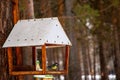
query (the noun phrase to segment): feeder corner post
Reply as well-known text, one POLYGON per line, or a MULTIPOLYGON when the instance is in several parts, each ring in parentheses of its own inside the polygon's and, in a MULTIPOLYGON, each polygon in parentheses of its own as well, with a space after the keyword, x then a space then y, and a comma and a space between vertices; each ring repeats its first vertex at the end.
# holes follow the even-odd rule
POLYGON ((8 60, 9 70, 9 74, 12 74, 13 67, 13 63, 12 52, 12 48, 7 48, 8 60), (12 64, 11 65, 11 63, 12 63, 12 64))
POLYGON ((65 59, 65 64, 66 74, 68 74, 69 61, 70 50, 70 46, 66 45, 66 47, 65 54, 66 52, 65 56, 66 60, 65 59))
POLYGON ((36 53, 36 49, 34 45, 32 48, 32 62, 33 60, 32 64, 34 65, 34 70, 36 70, 36 62, 35 64, 36 60, 36 55, 37 57, 36 53))
POLYGON ((46 46, 45 43, 42 47, 42 62, 43 74, 45 74, 46 70, 46 46))

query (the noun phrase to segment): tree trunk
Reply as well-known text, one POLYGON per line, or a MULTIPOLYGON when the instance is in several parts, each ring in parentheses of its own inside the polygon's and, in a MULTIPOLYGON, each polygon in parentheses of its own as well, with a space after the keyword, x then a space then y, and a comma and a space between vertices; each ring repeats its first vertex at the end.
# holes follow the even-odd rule
POLYGON ((8 73, 8 69, 7 56, 7 52, 5 48, 2 48, 2 46, 4 43, 6 39, 6 38, 11 30, 13 26, 12 19, 13 15, 12 17, 12 4, 11 0, 1 0, 0 3, 0 80, 15 80, 14 77, 9 75, 8 73))
MULTIPOLYGON (((25 47, 21 49, 23 50, 22 51, 24 55, 23 58, 23 63, 26 65, 32 65, 33 61, 32 63, 32 47, 25 47)), ((28 19, 32 19, 35 18, 34 15, 34 9, 33 0, 25 0, 25 8, 26 12, 25 10, 26 14, 26 18, 28 19)), ((24 79, 25 80, 33 80, 33 76, 29 75, 26 75, 24 79)))
MULTIPOLYGON (((95 44, 93 44, 94 46, 94 50, 93 55, 94 53, 93 58, 94 63, 93 61, 93 63, 94 67, 93 65, 93 70, 94 70, 92 75, 94 76, 93 79, 94 80, 96 80, 96 76, 95 78, 96 74, 96 49, 95 44)), ((95 41, 94 40, 94 42, 95 42, 95 41)))
POLYGON ((120 66, 120 63, 119 65, 120 59, 120 47, 119 43, 120 45, 119 38, 118 33, 119 35, 118 29, 117 20, 117 16, 116 15, 117 11, 114 10, 116 10, 115 7, 112 13, 113 17, 112 15, 112 22, 114 26, 113 25, 113 29, 114 33, 113 32, 114 40, 115 52, 114 53, 115 57, 114 64, 115 69, 116 77, 117 80, 120 80, 120 68, 119 70, 120 66))
POLYGON ((64 3, 65 5, 64 0, 58 0, 58 16, 63 16, 65 12, 64 11, 65 7, 64 3))
MULTIPOLYGON (((78 53, 79 49, 78 51, 78 45, 77 41, 73 27, 75 27, 73 24, 75 20, 73 19, 75 18, 68 18, 66 21, 67 24, 65 25, 69 28, 67 30, 72 43, 71 51, 69 52, 71 52, 70 55, 70 61, 69 66, 70 64, 69 69, 68 77, 70 77, 66 80, 81 80, 81 75, 80 60, 80 56, 78 56, 79 52, 78 53)), ((72 6, 73 0, 65 0, 65 6, 66 12, 66 16, 72 16, 73 15, 71 11, 72 10, 72 6)))
POLYGON ((88 55, 87 51, 87 47, 86 44, 87 46, 85 39, 84 42, 83 40, 81 44, 82 46, 82 50, 83 60, 84 70, 85 80, 88 80, 87 77, 89 74, 89 70, 88 61, 88 57, 87 53, 88 55))
POLYGON ((51 5, 51 0, 41 0, 40 5, 41 17, 45 18, 46 17, 51 17, 52 16, 51 5))
MULTIPOLYGON (((16 24, 19 18, 19 7, 18 9, 19 5, 18 7, 19 1, 18 0, 14 0, 12 1, 13 5, 13 11, 12 9, 13 16, 13 20, 14 26, 16 24)), ((13 56, 16 56, 16 63, 17 65, 21 65, 22 63, 22 56, 21 49, 22 48, 19 47, 15 48, 15 52, 13 56)), ((23 80, 23 76, 16 76, 16 79, 19 80, 23 80)))
MULTIPOLYGON (((65 12, 64 13, 65 5, 64 0, 57 0, 58 6, 58 13, 56 15, 59 17, 59 16, 63 16, 65 12)), ((60 52, 58 56, 59 56, 59 64, 61 60, 62 62, 61 66, 60 64, 60 69, 64 69, 64 65, 62 65, 66 63, 64 63, 65 61, 65 52, 61 49, 62 50, 57 50, 60 52), (61 53, 62 53, 62 54, 61 55, 61 53)), ((63 28, 65 28, 64 23, 65 25, 65 19, 63 18, 59 18, 59 19, 61 23, 63 26, 63 28)), ((65 80, 66 80, 68 76, 65 75, 64 78, 65 76, 65 80)), ((58 79, 60 80, 60 78, 58 79)), ((64 48, 64 50, 65 50, 65 49, 64 48)), ((60 77, 60 76, 59 75, 59 77, 60 77)))
MULTIPOLYGON (((94 59, 93 55, 94 57, 94 54, 92 50, 93 48, 94 50, 93 46, 93 42, 92 41, 94 40, 90 39, 89 41, 89 38, 87 42, 89 43, 87 43, 88 49, 88 57, 89 67, 90 71, 89 69, 89 75, 93 76, 93 65, 94 63, 93 64, 94 59)), ((89 78, 92 80, 93 80, 93 77, 89 78)), ((90 34, 87 35, 90 36, 90 34)), ((92 37, 92 36, 91 35, 91 37, 92 37)))
POLYGON ((103 48, 107 46, 103 45, 106 43, 100 41, 99 44, 99 53, 100 59, 101 73, 101 79, 104 80, 108 80, 108 71, 106 65, 107 67, 107 61, 106 58, 107 60, 106 53, 104 53, 105 49, 104 51, 105 48, 103 48))
POLYGON ((33 0, 25 0, 26 6, 26 15, 27 19, 34 18, 34 5, 33 0))
MULTIPOLYGON (((108 80, 108 71, 106 65, 107 67, 107 62, 106 57, 107 59, 106 55, 107 55, 105 52, 105 48, 106 44, 104 38, 105 32, 101 31, 105 29, 104 28, 100 28, 99 34, 98 39, 99 51, 100 61, 100 65, 101 69, 100 67, 101 71, 101 79, 104 80, 108 80)), ((100 20, 101 22, 100 27, 102 26, 103 27, 105 26, 103 25, 105 20, 104 16, 105 18, 104 12, 100 12, 100 20)), ((102 0, 99 0, 99 2, 98 6, 100 11, 104 9, 104 5, 102 0)))

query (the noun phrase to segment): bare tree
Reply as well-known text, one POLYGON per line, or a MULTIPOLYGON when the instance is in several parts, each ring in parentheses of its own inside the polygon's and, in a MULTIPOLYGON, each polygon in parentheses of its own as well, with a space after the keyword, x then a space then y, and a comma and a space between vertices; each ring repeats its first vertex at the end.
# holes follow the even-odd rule
MULTIPOLYGON (((35 18, 34 15, 34 5, 33 0, 25 0, 25 4, 23 5, 25 5, 25 9, 26 17, 27 19, 31 19, 35 18)), ((23 59, 23 63, 27 65, 32 65, 32 48, 30 47, 26 47, 22 48, 22 53, 24 54, 23 59)), ((33 80, 33 76, 31 76, 27 75, 26 77, 25 75, 25 80, 29 80, 27 79, 32 80, 33 80)))
POLYGON ((11 30, 13 26, 12 19, 13 15, 12 14, 12 5, 13 5, 11 1, 12 0, 1 0, 0 3, 0 80, 14 80, 14 77, 10 76, 8 72, 7 56, 7 52, 5 48, 3 50, 2 46, 6 39, 6 38, 11 30))
POLYGON ((120 57, 119 59, 120 55, 119 52, 120 54, 120 47, 119 43, 120 45, 119 39, 119 35, 118 37, 119 32, 118 31, 118 27, 117 23, 119 23, 118 20, 118 19, 115 13, 117 13, 115 12, 117 11, 115 7, 114 10, 112 12, 112 16, 113 30, 114 41, 114 45, 115 49, 114 47, 115 51, 114 53, 115 57, 114 64, 116 76, 117 80, 119 80, 120 78, 120 69, 119 71, 120 63, 119 65, 120 57))

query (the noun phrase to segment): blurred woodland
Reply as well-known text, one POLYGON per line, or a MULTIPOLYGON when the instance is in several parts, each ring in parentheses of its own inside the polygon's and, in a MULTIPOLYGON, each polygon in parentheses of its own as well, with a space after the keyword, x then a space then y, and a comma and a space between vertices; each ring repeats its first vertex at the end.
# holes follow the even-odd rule
MULTIPOLYGON (((82 80, 82 76, 84 75, 84 80, 96 80, 95 76, 93 75, 98 75, 102 76, 100 80, 110 80, 108 76, 111 74, 116 75, 116 79, 110 79, 113 80, 120 80, 120 17, 120 0, 19 0, 19 9, 18 13, 19 19, 32 19, 43 18, 54 17, 58 17, 65 31, 70 39, 72 43, 71 49, 70 50, 69 69, 69 73, 66 75, 64 75, 64 79, 61 79, 60 75, 59 74, 55 80, 82 80), (94 76, 95 77, 90 77, 92 79, 88 79, 88 75, 94 76)), ((15 77, 16 76, 11 76, 8 74, 7 53, 6 49, 2 47, 7 37, 12 29, 14 25, 12 12, 14 3, 15 0, 0 0, 0 80, 20 80, 15 77)), ((58 54, 53 54, 53 52, 57 53, 61 53, 59 49, 47 50, 52 54, 49 54, 50 60, 58 60, 57 56, 62 56, 58 54), (54 55, 54 59, 52 59, 53 57, 54 55)), ((29 53, 31 48, 27 47, 29 48, 23 48, 23 52, 25 53, 29 53)), ((34 80, 28 76, 28 77, 23 80, 34 80)), ((29 63, 29 58, 24 60, 25 63, 29 63)), ((27 54, 24 56, 32 56, 27 54)), ((59 60, 63 59, 64 58, 60 57, 59 60)))

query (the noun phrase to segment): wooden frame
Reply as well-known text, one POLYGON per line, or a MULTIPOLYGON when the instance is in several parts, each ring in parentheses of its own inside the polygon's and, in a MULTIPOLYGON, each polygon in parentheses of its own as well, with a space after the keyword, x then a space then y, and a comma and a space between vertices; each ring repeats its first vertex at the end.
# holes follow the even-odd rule
MULTIPOLYGON (((69 52, 70 46, 66 45, 65 48, 66 48, 65 51, 65 70, 55 71, 47 71, 46 68, 46 44, 44 45, 42 45, 42 71, 35 71, 35 66, 36 68, 35 62, 36 56, 35 47, 32 47, 33 59, 32 58, 33 62, 33 68, 30 67, 30 69, 33 69, 31 70, 25 71, 20 68, 28 69, 27 68, 29 67, 27 66, 22 66, 18 64, 16 65, 18 66, 14 66, 13 64, 13 61, 12 48, 8 48, 7 51, 8 49, 8 58, 9 70, 9 74, 12 75, 36 75, 51 74, 56 74, 54 75, 59 74, 67 74, 68 72, 69 57, 69 52), (18 68, 19 69, 21 70, 19 72, 18 68), (16 67, 17 69, 18 71, 16 71, 16 67)), ((20 52, 18 55, 21 54, 20 52)))

